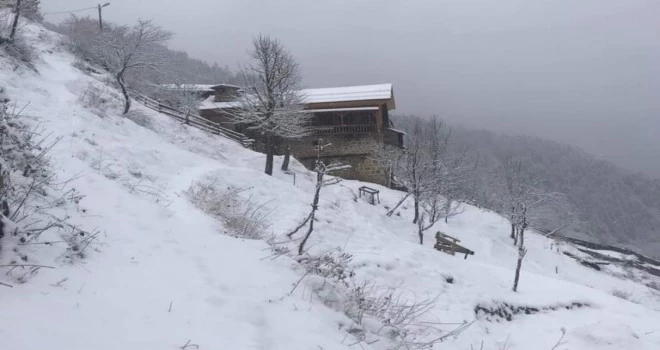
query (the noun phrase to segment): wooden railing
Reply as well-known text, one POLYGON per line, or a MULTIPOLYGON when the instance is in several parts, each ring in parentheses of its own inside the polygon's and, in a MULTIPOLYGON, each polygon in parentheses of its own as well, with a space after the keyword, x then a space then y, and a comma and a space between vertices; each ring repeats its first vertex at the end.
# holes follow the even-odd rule
POLYGON ((376 124, 360 124, 356 125, 338 125, 316 126, 311 126, 310 128, 312 135, 344 134, 348 134, 371 133, 376 132, 377 128, 376 124))
POLYGON ((189 125, 214 134, 223 136, 239 143, 247 148, 251 148, 255 140, 249 138, 243 134, 237 132, 233 130, 223 127, 219 124, 195 114, 185 113, 182 111, 167 105, 161 103, 148 97, 132 91, 131 95, 135 100, 140 102, 145 106, 151 109, 175 118, 189 125))

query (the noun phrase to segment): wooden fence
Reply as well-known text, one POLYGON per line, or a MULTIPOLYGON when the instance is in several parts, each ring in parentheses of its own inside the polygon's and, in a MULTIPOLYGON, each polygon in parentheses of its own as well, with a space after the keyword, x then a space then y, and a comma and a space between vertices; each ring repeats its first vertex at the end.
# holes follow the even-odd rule
POLYGON ((133 92, 130 94, 135 100, 140 102, 145 106, 160 113, 173 117, 182 122, 188 125, 195 127, 213 134, 220 135, 237 142, 250 149, 255 141, 242 134, 235 131, 221 126, 217 123, 204 118, 195 114, 186 113, 170 106, 161 103, 146 96, 133 92))

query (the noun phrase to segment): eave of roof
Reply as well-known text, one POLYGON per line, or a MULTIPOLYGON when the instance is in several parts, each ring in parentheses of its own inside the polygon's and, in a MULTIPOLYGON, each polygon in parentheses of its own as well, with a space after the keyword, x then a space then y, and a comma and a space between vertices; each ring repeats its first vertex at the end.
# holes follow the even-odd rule
MULTIPOLYGON (((376 85, 368 85, 328 88, 306 89, 300 90, 304 104, 318 104, 348 102, 371 101, 379 101, 379 103, 385 103, 390 110, 395 109, 395 103, 392 84, 380 84, 376 85)), ((230 102, 213 102, 213 97, 210 97, 202 104, 201 109, 218 109, 235 108, 240 107, 240 101, 230 102)))

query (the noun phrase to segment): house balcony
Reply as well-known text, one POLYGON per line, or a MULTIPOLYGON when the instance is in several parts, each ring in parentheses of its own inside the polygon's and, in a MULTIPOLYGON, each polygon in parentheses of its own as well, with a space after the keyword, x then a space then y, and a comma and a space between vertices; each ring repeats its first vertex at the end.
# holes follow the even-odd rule
POLYGON ((314 126, 310 126, 309 129, 312 135, 318 136, 321 135, 335 135, 358 134, 373 133, 377 132, 377 124, 351 124, 349 125, 334 125, 314 126))

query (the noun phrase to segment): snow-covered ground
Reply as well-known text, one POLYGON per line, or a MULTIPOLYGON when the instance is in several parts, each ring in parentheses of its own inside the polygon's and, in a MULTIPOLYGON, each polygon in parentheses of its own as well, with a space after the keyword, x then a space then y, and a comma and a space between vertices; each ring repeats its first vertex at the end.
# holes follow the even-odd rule
MULTIPOLYGON (((104 113, 79 102, 92 85, 104 90, 102 82, 73 67, 74 58, 67 52, 57 36, 37 26, 25 27, 41 55, 34 71, 23 67, 14 71, 1 57, 0 83, 18 106, 28 103, 24 116, 61 140, 50 153, 58 180, 67 181, 86 197, 67 213, 72 224, 102 232, 95 250, 71 265, 45 253, 36 257, 37 263, 58 266, 12 288, 0 287, 0 348, 15 350, 66 349, 178 349, 189 341, 203 349, 382 349, 387 342, 359 343, 347 333, 351 320, 309 291, 314 280, 306 277, 288 256, 275 257, 266 242, 230 237, 222 223, 194 207, 183 192, 194 182, 211 176, 222 186, 244 189, 239 195, 267 208, 270 230, 280 242, 308 213, 315 176, 294 162, 296 185, 291 175, 278 172, 271 177, 262 174, 264 157, 227 139, 205 134, 137 105, 133 108, 145 114, 139 125, 111 110, 104 113)), ((505 218, 467 205, 463 213, 433 228, 456 237, 476 254, 467 259, 434 251, 432 233, 427 234, 425 246, 418 245, 410 209, 401 208, 396 216, 385 215, 403 194, 372 184, 380 191, 381 203, 373 206, 357 196, 360 181, 345 181, 323 188, 315 230, 306 247, 312 256, 337 248, 353 256, 350 265, 358 282, 370 282, 379 290, 393 289, 410 300, 437 299, 434 308, 417 320, 440 334, 464 322, 477 321, 460 334, 434 346, 439 349, 468 349, 481 346, 485 349, 552 349, 565 329, 566 336, 556 349, 660 349, 660 293, 633 279, 624 279, 583 266, 561 252, 579 253, 574 247, 530 232, 526 240, 529 251, 525 260, 518 294, 511 291, 517 252, 511 243, 505 218), (479 307, 494 309, 505 306, 528 308, 509 320, 474 312, 479 307)), ((39 251, 57 250, 56 245, 39 251)))

